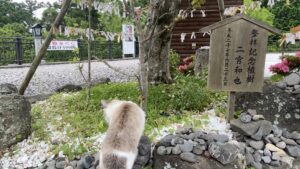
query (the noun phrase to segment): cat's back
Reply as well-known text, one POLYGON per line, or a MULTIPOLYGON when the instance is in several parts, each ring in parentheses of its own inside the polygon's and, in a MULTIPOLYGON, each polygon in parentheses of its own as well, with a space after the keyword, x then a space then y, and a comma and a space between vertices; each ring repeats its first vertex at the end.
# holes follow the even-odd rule
POLYGON ((104 141, 107 146, 115 149, 124 150, 128 150, 136 148, 137 145, 142 134, 144 129, 145 119, 145 114, 143 110, 137 105, 135 103, 129 102, 124 102, 117 107, 116 107, 113 113, 112 120, 107 131, 106 137, 104 141))

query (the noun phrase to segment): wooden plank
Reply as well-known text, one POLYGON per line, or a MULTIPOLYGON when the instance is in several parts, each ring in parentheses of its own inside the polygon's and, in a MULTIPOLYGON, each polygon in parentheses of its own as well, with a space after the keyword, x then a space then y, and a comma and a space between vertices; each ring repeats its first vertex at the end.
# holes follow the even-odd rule
POLYGON ((228 98, 227 113, 227 121, 230 122, 231 120, 232 119, 233 119, 235 111, 235 106, 236 96, 236 92, 229 92, 228 98))
POLYGON ((222 29, 217 29, 212 32, 210 40, 210 44, 211 48, 209 56, 208 76, 209 74, 208 81, 208 88, 212 90, 221 90, 222 88, 221 81, 222 77, 223 77, 221 72, 223 72, 224 56, 223 57, 225 48, 224 46, 226 30, 226 26, 222 29))
POLYGON ((209 68, 209 72, 208 85, 209 89, 219 91, 227 91, 250 92, 261 92, 262 90, 264 69, 265 58, 267 46, 268 31, 258 26, 241 19, 241 20, 233 22, 213 31, 211 37, 211 44, 209 68), (228 40, 227 36, 230 31, 230 42, 227 48, 228 42, 225 42, 228 40), (253 32, 258 32, 257 36, 253 39, 253 32), (226 58, 228 52, 228 63, 226 67, 226 58), (251 45, 251 41, 253 44, 255 39, 255 46, 251 45), (254 52, 256 56, 253 56, 254 52))

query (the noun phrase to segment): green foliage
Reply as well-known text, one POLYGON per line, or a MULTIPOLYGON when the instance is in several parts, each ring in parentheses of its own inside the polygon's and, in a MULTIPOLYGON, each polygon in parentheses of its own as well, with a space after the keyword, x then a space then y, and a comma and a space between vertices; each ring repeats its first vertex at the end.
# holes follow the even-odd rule
POLYGON ((284 75, 280 74, 275 74, 270 77, 271 82, 277 82, 281 81, 284 77, 284 75))
POLYGON ((173 50, 172 49, 169 51, 169 55, 170 71, 172 77, 173 77, 178 74, 178 73, 177 69, 180 63, 180 55, 173 50))
POLYGON ((246 7, 246 14, 252 18, 259 20, 263 22, 264 22, 269 25, 273 25, 274 15, 266 8, 260 8, 254 9, 254 10, 250 8, 251 4, 254 1, 252 0, 244 0, 244 4, 246 7))
POLYGON ((64 155, 66 155, 69 159, 70 160, 76 159, 75 158, 76 156, 81 155, 86 152, 87 152, 87 148, 85 148, 82 144, 78 145, 71 145, 65 144, 66 145, 62 145, 60 148, 62 152, 63 150, 64 155))
MULTIPOLYGON (((65 26, 81 28, 88 28, 88 9, 82 10, 78 8, 76 3, 71 3, 71 5, 64 18, 64 24, 65 26)), ((57 4, 59 3, 54 3, 53 5, 49 4, 47 9, 43 12, 42 19, 42 24, 45 25, 47 31, 48 30, 49 31, 51 27, 51 25, 55 19, 57 15, 57 12, 60 7, 61 6, 57 4)), ((96 30, 99 29, 99 23, 98 19, 99 15, 97 11, 93 8, 91 14, 92 12, 92 23, 91 27, 96 30)))
POLYGON ((210 104, 211 100, 209 93, 205 86, 206 86, 206 81, 204 81, 197 77, 188 76, 186 77, 179 77, 175 78, 176 82, 176 84, 165 88, 165 91, 169 91, 167 96, 169 101, 168 103, 169 109, 182 110, 194 110, 203 111, 205 107, 206 107, 210 104))
POLYGON ((165 111, 166 112, 178 111, 187 110, 201 111, 209 104, 210 100, 208 91, 206 89, 206 82, 196 77, 177 76, 175 79, 176 83, 171 85, 163 84, 156 86, 150 86, 149 97, 149 110, 153 109, 161 112, 165 111))
POLYGON ((283 56, 282 59, 283 59, 287 60, 289 68, 290 68, 290 72, 291 71, 295 70, 298 71, 300 70, 300 56, 298 53, 298 56, 288 55, 283 56))
POLYGON ((58 13, 57 11, 58 9, 54 7, 51 6, 49 7, 45 10, 44 11, 43 10, 41 23, 45 29, 49 31, 51 27, 51 26, 55 19, 58 13))
POLYGON ((0 35, 3 36, 11 37, 12 35, 13 37, 20 36, 31 36, 28 32, 26 26, 24 24, 16 23, 10 23, 5 25, 1 28, 0 29, 0 35))
POLYGON ((89 150, 82 144, 70 144, 72 145, 68 144, 61 144, 63 145, 58 145, 53 147, 52 150, 52 151, 54 154, 58 154, 60 151, 64 152, 62 153, 68 157, 68 160, 74 160, 76 156, 80 156, 89 150))
POLYGON ((79 48, 77 48, 73 50, 72 53, 74 54, 72 58, 71 57, 69 61, 71 61, 71 63, 76 63, 80 61, 79 50, 79 48))
POLYGON ((289 31, 290 28, 300 25, 300 18, 299 20, 300 12, 300 1, 298 0, 290 0, 290 5, 288 5, 287 6, 286 1, 276 1, 276 2, 274 6, 271 10, 275 17, 274 21, 274 25, 275 27, 285 31, 289 31))
POLYGON ((33 25, 36 20, 33 17, 33 10, 35 10, 41 7, 42 5, 34 0, 35 1, 30 0, 26 0, 26 3, 17 3, 10 0, 0 0, 0 27, 2 27, 7 24, 16 23, 21 23, 25 25, 29 26, 33 25))
POLYGON ((243 112, 240 110, 236 111, 235 110, 234 117, 236 119, 238 119, 243 112))
POLYGON ((102 13, 99 17, 99 19, 101 30, 109 32, 121 32, 122 28, 122 24, 124 23, 128 23, 131 21, 127 18, 123 18, 117 15, 113 14, 106 13, 102 13))
MULTIPOLYGON (((138 103, 139 99, 139 94, 138 83, 128 83, 102 84, 92 88, 90 93, 92 93, 90 103, 86 102, 87 94, 85 90, 79 92, 67 94, 63 93, 54 95, 45 102, 36 103, 32 107, 32 115, 33 121, 32 125, 33 133, 36 139, 48 141, 52 132, 47 129, 50 124, 55 131, 66 131, 67 144, 60 144, 52 148, 52 152, 57 153, 62 150, 70 159, 87 151, 94 151, 91 149, 93 141, 87 139, 106 131, 107 125, 104 119, 102 110, 99 105, 100 100, 111 100, 113 99, 128 100, 138 103)), ((175 84, 162 84, 154 86, 150 86, 149 91, 147 118, 145 129, 146 134, 152 133, 154 128, 160 129, 165 126, 170 124, 186 122, 191 122, 192 126, 199 127, 207 122, 205 122, 206 117, 204 116, 199 120, 192 119, 193 115, 196 115, 207 108, 212 108, 212 105, 217 105, 224 100, 226 94, 210 92, 206 88, 206 81, 204 77, 182 76, 177 76, 175 84)))
MULTIPOLYGON (((43 130, 43 125, 47 125, 47 121, 53 123, 59 129, 66 128, 67 124, 72 128, 66 133, 70 137, 89 137, 98 133, 106 131, 106 125, 103 119, 102 112, 99 106, 100 100, 109 100, 113 99, 128 100, 138 103, 139 99, 139 92, 137 83, 120 83, 116 84, 102 84, 91 89, 91 94, 92 93, 90 102, 87 106, 86 95, 85 91, 69 95, 67 94, 58 94, 53 96, 45 103, 34 105, 32 110, 34 118, 34 131, 39 133, 39 135, 44 137, 44 133, 39 130, 43 130), (61 116, 62 120, 59 122, 53 117, 61 116)), ((148 120, 147 124, 149 128, 153 128, 158 119, 164 120, 166 114, 171 115, 175 112, 182 112, 187 111, 194 112, 198 112, 202 111, 218 97, 215 93, 209 92, 206 88, 206 81, 200 78, 194 77, 190 77, 178 76, 176 79, 177 82, 171 85, 163 84, 155 86, 150 86, 149 91, 149 97, 148 120), (160 112, 165 112, 165 114, 161 116, 160 112)), ((174 116, 171 120, 179 120, 184 114, 174 114, 174 116)))
POLYGON ((47 121, 46 117, 45 119, 44 117, 42 113, 43 113, 43 111, 42 107, 38 106, 33 106, 31 111, 32 115, 32 131, 34 131, 34 136, 39 139, 42 139, 47 140, 49 136, 47 132, 45 130, 46 125, 47 121))
POLYGON ((201 4, 202 6, 205 2, 205 0, 192 0, 192 3, 191 1, 193 8, 197 8, 201 7, 201 4))

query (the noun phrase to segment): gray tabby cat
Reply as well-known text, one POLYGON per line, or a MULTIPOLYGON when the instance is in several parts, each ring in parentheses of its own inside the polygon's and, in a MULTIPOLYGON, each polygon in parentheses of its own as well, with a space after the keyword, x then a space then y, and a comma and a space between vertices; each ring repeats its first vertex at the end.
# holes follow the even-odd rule
POLYGON ((145 120, 145 112, 136 104, 132 102, 128 101, 113 100, 109 102, 105 101, 101 101, 104 111, 105 118, 109 126, 100 152, 100 169, 132 169, 135 160, 138 153, 138 147, 139 141, 142 135, 144 130, 145 120))

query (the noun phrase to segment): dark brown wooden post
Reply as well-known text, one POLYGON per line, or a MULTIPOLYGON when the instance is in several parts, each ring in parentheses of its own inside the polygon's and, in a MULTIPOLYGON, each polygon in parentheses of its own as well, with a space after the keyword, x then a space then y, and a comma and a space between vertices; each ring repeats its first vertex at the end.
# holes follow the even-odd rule
POLYGON ((235 111, 235 104, 236 96, 236 92, 229 92, 228 101, 227 113, 228 113, 227 120, 229 123, 231 119, 233 119, 235 111))

